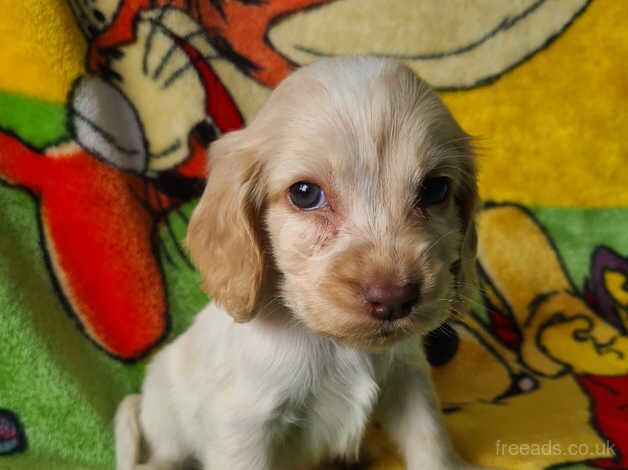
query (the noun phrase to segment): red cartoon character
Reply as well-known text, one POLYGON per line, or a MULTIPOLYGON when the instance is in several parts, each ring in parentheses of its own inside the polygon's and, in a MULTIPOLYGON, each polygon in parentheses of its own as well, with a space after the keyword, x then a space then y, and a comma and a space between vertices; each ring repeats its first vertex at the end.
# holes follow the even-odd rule
MULTIPOLYGON (((122 85, 116 86, 98 77, 88 76, 78 80, 69 96, 70 125, 74 140, 42 151, 30 147, 9 133, 0 132, 0 178, 8 183, 28 190, 38 202, 42 244, 53 280, 68 309, 74 314, 88 337, 109 354, 122 359, 134 359, 142 356, 166 334, 168 328, 167 303, 163 277, 156 253, 156 228, 166 214, 202 192, 206 170, 206 150, 208 143, 219 134, 242 127, 242 118, 229 94, 199 51, 172 33, 162 38, 162 46, 171 49, 171 59, 188 67, 187 77, 180 82, 196 107, 190 106, 185 115, 170 126, 147 124, 144 115, 149 111, 157 115, 166 113, 159 101, 152 103, 156 110, 129 98, 138 87, 150 96, 149 74, 139 74, 136 79, 126 77, 122 85), (173 141, 164 148, 160 148, 164 141, 173 141)), ((161 91, 159 95, 168 104, 168 91, 161 91)), ((132 60, 134 44, 125 50, 132 60)), ((178 94, 182 92, 173 85, 170 89, 178 94)), ((163 85, 155 80, 155 90, 163 85)), ((177 98, 184 108, 185 98, 177 98)))

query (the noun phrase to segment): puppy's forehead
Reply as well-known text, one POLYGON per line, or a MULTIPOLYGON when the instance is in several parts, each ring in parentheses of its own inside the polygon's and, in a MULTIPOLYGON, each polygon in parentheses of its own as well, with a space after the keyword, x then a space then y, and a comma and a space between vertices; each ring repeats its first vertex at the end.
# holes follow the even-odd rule
POLYGON ((354 190, 372 192, 380 186, 403 192, 439 163, 438 155, 451 143, 461 140, 464 134, 435 94, 410 70, 393 61, 352 57, 352 58, 324 60, 300 69, 282 83, 275 92, 263 110, 263 114, 272 115, 273 128, 267 130, 277 138, 276 158, 271 159, 270 165, 279 167, 270 175, 285 181, 309 178, 325 183, 331 180, 343 192, 354 190))

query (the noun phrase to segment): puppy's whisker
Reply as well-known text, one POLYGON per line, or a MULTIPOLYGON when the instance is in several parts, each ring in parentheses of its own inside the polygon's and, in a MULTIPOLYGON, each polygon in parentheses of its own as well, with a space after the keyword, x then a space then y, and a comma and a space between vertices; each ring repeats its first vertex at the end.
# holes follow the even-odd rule
POLYGON ((453 317, 459 318, 463 318, 466 316, 471 315, 471 312, 467 312, 463 313, 453 307, 450 307, 450 311, 453 317))
POLYGON ((485 308, 485 305, 481 302, 477 300, 460 293, 456 293, 455 295, 458 299, 454 298, 450 302, 453 303, 457 301, 455 300, 462 300, 468 303, 473 306, 483 309, 485 308))
POLYGON ((473 290, 478 292, 484 295, 488 295, 489 291, 484 287, 475 283, 466 281, 458 280, 454 282, 457 287, 465 287, 472 288, 473 290))
POLYGON ((428 257, 431 253, 431 251, 435 249, 438 245, 440 243, 448 236, 457 231, 457 229, 451 229, 440 236, 433 242, 421 253, 421 257, 428 257))
POLYGON ((490 295, 490 292, 487 287, 482 286, 480 283, 477 283, 460 279, 454 279, 454 285, 457 287, 465 287, 470 288, 474 291, 476 291, 484 295, 490 295))
MULTIPOLYGON (((471 300, 458 298, 459 299, 454 299, 456 298, 448 300, 448 303, 452 305, 457 303, 457 301, 462 300, 469 303, 470 306, 474 306, 479 308, 483 308, 484 306, 479 303, 475 301, 475 302, 471 300)), ((446 299, 441 299, 444 300, 446 299)))
POLYGON ((442 335, 451 338, 451 337, 455 337, 457 336, 455 332, 450 328, 452 327, 447 328, 447 322, 444 322, 431 332, 437 332, 442 335))

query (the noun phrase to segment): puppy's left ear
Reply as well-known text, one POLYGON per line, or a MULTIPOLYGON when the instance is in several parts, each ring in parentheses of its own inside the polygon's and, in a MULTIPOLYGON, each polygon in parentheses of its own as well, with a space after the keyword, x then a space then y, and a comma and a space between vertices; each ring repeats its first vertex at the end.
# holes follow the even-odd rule
POLYGON ((261 167, 254 150, 246 143, 245 130, 227 134, 212 144, 209 153, 210 172, 204 192, 192 215, 188 228, 186 242, 192 258, 202 277, 204 290, 238 322, 250 321, 255 314, 260 293, 264 268, 264 258, 260 217, 263 196, 260 179, 261 167))
MULTIPOLYGON (((456 277, 456 281, 458 296, 455 308, 459 313, 466 313, 469 301, 471 299, 478 284, 477 278, 476 263, 478 239, 475 216, 479 206, 479 201, 475 179, 471 180, 465 186, 455 198, 461 222, 461 228, 463 236, 460 251, 460 265, 456 277)), ((470 168, 470 174, 475 174, 475 168, 470 168)))

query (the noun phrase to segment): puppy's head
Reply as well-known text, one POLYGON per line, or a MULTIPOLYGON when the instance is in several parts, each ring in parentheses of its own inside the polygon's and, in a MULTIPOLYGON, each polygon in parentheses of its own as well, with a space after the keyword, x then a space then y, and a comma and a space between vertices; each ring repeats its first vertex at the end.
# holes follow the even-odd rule
POLYGON ((210 149, 210 174, 204 195, 191 219, 187 242, 205 283, 206 291, 238 321, 248 321, 275 296, 280 297, 293 316, 315 332, 358 347, 379 347, 414 333, 424 333, 438 326, 453 311, 463 309, 473 278, 476 239, 473 218, 476 202, 475 170, 469 140, 434 93, 412 71, 393 61, 370 58, 347 57, 321 61, 298 70, 279 85, 248 128, 221 137, 210 149))

